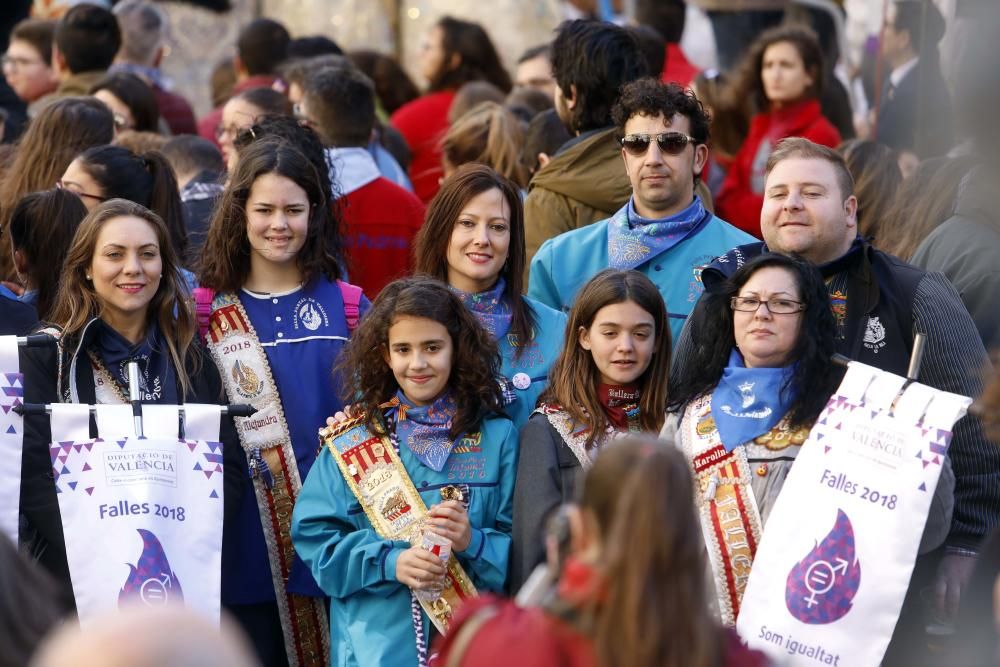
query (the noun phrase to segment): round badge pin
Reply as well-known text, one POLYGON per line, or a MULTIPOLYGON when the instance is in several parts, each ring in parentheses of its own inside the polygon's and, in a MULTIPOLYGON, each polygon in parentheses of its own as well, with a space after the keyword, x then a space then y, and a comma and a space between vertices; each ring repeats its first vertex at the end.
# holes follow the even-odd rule
POLYGON ((530 387, 532 383, 531 378, 525 373, 517 373, 512 378, 512 383, 516 389, 524 390, 530 387))

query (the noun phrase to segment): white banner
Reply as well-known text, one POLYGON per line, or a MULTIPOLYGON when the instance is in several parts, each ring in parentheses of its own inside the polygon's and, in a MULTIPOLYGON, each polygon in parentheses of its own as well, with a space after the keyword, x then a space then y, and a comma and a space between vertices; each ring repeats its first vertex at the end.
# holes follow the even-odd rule
POLYGON ((876 666, 880 663, 898 618, 955 421, 965 413, 971 399, 913 383, 892 406, 905 379, 852 362, 842 384, 824 410, 798 456, 770 516, 750 574, 737 625, 741 638, 783 664, 802 665, 876 666))
MULTIPOLYGON (((170 431, 174 434, 137 439, 132 434, 106 439, 81 436, 81 406, 53 405, 51 454, 70 572, 81 624, 101 613, 139 601, 151 606, 180 602, 218 622, 220 615, 221 557, 223 505, 223 453, 217 429, 212 440, 177 440, 177 406, 160 407, 150 412, 150 426, 170 431)), ((110 424, 116 419, 126 422, 110 429, 120 433, 132 430, 131 408, 126 415, 115 406, 97 406, 97 423, 110 424)), ((205 415, 204 405, 196 410, 205 415)))
POLYGON ((8 536, 16 545, 18 541, 18 521, 20 497, 21 468, 23 441, 23 418, 11 409, 23 402, 23 375, 19 369, 18 346, 15 336, 1 336, 0 341, 0 532, 8 536))

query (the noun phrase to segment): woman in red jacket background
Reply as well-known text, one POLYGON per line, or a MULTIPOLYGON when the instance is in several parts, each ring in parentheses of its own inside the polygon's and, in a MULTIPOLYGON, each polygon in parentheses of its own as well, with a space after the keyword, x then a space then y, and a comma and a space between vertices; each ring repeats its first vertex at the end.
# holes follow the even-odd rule
POLYGON ((504 68, 488 35, 479 24, 460 20, 445 16, 431 28, 422 43, 419 67, 421 75, 429 81, 427 93, 399 108, 391 117, 391 123, 404 137, 412 153, 409 175, 416 194, 426 205, 437 192, 443 173, 441 162, 441 141, 449 126, 448 113, 457 89, 471 81, 486 81, 496 86, 506 94, 511 90, 510 76, 504 68))
POLYGON ((829 147, 836 147, 841 140, 839 132, 821 113, 819 98, 823 87, 823 56, 816 35, 807 27, 799 25, 785 25, 765 31, 752 45, 731 91, 735 100, 748 99, 755 108, 747 137, 735 157, 716 201, 716 209, 718 216, 760 239, 760 213, 763 202, 764 171, 767 160, 777 142, 786 137, 799 136, 829 147))

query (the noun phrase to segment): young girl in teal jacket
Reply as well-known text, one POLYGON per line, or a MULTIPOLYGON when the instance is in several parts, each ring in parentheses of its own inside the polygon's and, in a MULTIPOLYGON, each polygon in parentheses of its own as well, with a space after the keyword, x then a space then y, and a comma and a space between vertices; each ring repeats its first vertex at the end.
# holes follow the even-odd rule
POLYGON ((511 421, 500 415, 501 397, 495 378, 500 363, 496 344, 454 293, 439 282, 423 278, 394 281, 383 290, 350 341, 341 368, 354 404, 355 417, 323 431, 321 450, 295 505, 292 532, 297 553, 310 568, 320 587, 330 596, 331 664, 336 665, 424 666, 427 646, 435 633, 443 631, 462 602, 481 592, 502 590, 507 576, 518 437, 511 421))

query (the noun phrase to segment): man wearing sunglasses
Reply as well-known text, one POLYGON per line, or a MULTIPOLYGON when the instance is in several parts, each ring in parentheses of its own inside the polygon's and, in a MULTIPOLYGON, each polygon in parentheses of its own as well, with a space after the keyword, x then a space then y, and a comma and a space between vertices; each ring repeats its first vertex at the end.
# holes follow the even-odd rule
MULTIPOLYGON (((983 393, 983 372, 991 363, 973 321, 953 285, 941 274, 922 270, 873 248, 857 231, 857 200, 853 193, 854 181, 840 153, 802 138, 787 138, 778 143, 765 166, 764 202, 760 215, 763 240, 735 248, 709 265, 702 271, 706 291, 719 286, 749 259, 766 251, 799 255, 816 264, 826 280, 836 324, 837 353, 900 376, 907 376, 915 331, 926 334, 927 343, 917 379, 922 384, 964 396, 977 397, 983 393)), ((883 665, 923 665, 928 649, 924 632, 926 607, 946 622, 953 620, 976 559, 980 542, 1000 521, 1000 450, 986 438, 979 418, 969 415, 956 422, 948 452, 955 473, 954 506, 949 533, 943 545, 921 545, 921 551, 933 550, 918 557, 900 617, 883 665)), ((687 325, 675 348, 673 378, 700 333, 687 325)))
POLYGON ((604 268, 635 269, 647 275, 657 285, 667 305, 673 341, 677 339, 684 321, 702 292, 698 268, 734 246, 751 242, 754 238, 711 214, 695 190, 708 155, 709 119, 699 100, 676 84, 668 84, 646 77, 625 86, 611 113, 618 129, 624 170, 631 185, 631 196, 625 204, 608 219, 560 235, 543 243, 531 264, 528 294, 549 306, 568 311, 582 285, 604 268))

